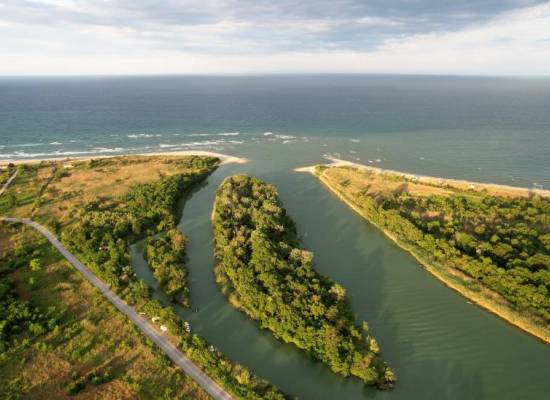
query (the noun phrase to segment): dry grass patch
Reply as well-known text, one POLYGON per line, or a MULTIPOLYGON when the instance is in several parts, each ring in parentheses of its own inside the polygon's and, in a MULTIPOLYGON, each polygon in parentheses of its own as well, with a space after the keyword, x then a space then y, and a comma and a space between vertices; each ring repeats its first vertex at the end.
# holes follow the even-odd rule
MULTIPOLYGON (((20 267, 12 277, 18 293, 26 292, 30 302, 44 312, 54 306, 57 323, 57 328, 32 340, 24 337, 18 338, 8 351, 0 355, 0 385, 2 393, 9 398, 40 399, 68 399, 68 388, 75 382, 82 381, 86 385, 73 397, 84 399, 134 399, 138 398, 207 399, 207 395, 196 383, 171 364, 133 325, 108 302, 64 260, 51 251, 40 256, 42 266, 39 271, 32 271, 27 266, 20 267), (106 374, 110 377, 104 383, 94 384, 91 378, 95 375, 103 378, 106 374), (28 282, 31 277, 36 282, 31 288, 28 282)), ((15 248, 23 243, 40 238, 33 232, 25 228, 21 233, 13 235, 8 247, 0 255, 0 263, 5 262, 14 254, 15 248)), ((0 225, 0 237, 5 237, 6 231, 0 225)))

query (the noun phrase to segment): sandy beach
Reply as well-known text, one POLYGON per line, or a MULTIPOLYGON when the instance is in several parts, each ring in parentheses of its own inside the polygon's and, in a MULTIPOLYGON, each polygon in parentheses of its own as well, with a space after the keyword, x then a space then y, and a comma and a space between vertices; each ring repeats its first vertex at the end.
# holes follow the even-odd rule
POLYGON ((58 162, 62 161, 66 162, 73 161, 85 161, 93 159, 100 159, 130 156, 189 156, 189 155, 218 157, 221 161, 221 165, 233 163, 241 164, 249 162, 244 158, 224 154, 215 152, 196 150, 187 150, 185 151, 173 151, 145 153, 138 153, 114 155, 105 155, 74 157, 42 158, 22 159, 16 160, 8 159, 0 160, 0 167, 11 163, 16 165, 19 164, 30 164, 39 163, 43 161, 47 161, 58 162))
MULTIPOLYGON (((325 157, 331 162, 327 164, 319 164, 329 167, 336 167, 347 166, 365 170, 381 174, 387 174, 400 177, 406 180, 442 187, 448 187, 460 190, 481 191, 485 191, 489 194, 497 196, 518 197, 527 197, 535 194, 545 197, 550 197, 550 190, 546 190, 531 188, 518 187, 506 185, 487 183, 429 176, 415 174, 388 169, 379 168, 344 160, 330 156, 325 157)), ((316 166, 306 166, 294 169, 297 172, 308 172, 314 174, 316 166)))

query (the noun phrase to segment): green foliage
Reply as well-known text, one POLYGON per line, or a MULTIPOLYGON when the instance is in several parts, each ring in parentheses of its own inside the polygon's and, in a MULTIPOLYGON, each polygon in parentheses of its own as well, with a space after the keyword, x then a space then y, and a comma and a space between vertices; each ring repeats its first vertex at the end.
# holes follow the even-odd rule
MULTIPOLYGON (((179 200, 205 179, 216 167, 217 159, 208 157, 188 157, 181 160, 167 160, 186 168, 195 168, 197 172, 164 177, 155 182, 136 185, 124 196, 108 203, 90 202, 77 212, 77 221, 62 233, 63 243, 77 254, 82 261, 129 303, 137 306, 139 310, 150 316, 158 316, 171 334, 180 340, 180 347, 202 370, 240 398, 247 399, 266 399, 281 400, 286 398, 280 391, 268 382, 251 374, 247 381, 234 372, 234 365, 218 351, 212 351, 208 343, 197 336, 186 332, 183 322, 171 307, 163 307, 159 302, 151 300, 151 291, 143 281, 137 279, 131 270, 128 251, 129 244, 145 235, 150 236, 162 232, 157 239, 149 239, 146 250, 150 265, 165 290, 177 300, 186 304, 188 297, 184 260, 185 256, 185 238, 176 228, 179 200)), ((96 167, 105 161, 100 160, 92 166, 96 167)), ((74 384, 80 382, 87 383, 78 379, 74 384)))
POLYGON ((273 332, 275 336, 304 350, 312 357, 329 365, 334 372, 346 376, 355 375, 368 384, 385 385, 384 367, 375 354, 378 350, 376 342, 371 347, 368 339, 354 323, 353 315, 345 297, 346 293, 343 287, 313 270, 313 254, 299 248, 294 224, 280 205, 276 188, 257 179, 242 175, 236 175, 225 180, 218 190, 214 209, 213 220, 218 265, 216 271, 219 282, 225 282, 224 292, 229 293, 231 301, 263 327, 273 332))
POLYGON ((201 182, 214 170, 217 159, 211 158, 192 157, 186 162, 203 167, 194 172, 179 174, 163 178, 155 182, 136 185, 125 195, 115 201, 107 202, 92 201, 77 211, 77 221, 62 233, 63 243, 80 255, 82 260, 98 275, 115 290, 119 291, 128 285, 133 278, 129 267, 128 245, 139 237, 173 229, 177 222, 179 200, 194 187, 201 182))
POLYGON ((203 339, 195 334, 188 333, 184 327, 184 323, 171 307, 163 307, 157 300, 148 300, 140 309, 150 316, 158 316, 170 333, 178 338, 180 342, 180 347, 188 357, 206 373, 219 382, 239 398, 246 399, 263 399, 282 400, 288 398, 275 387, 267 381, 256 376, 240 365, 233 363, 220 352, 211 346, 203 339))
POLYGON ((0 274, 0 354, 8 350, 13 339, 20 335, 25 335, 31 337, 41 336, 51 328, 55 328, 55 320, 48 324, 49 316, 42 313, 28 302, 18 298, 11 282, 7 277, 8 270, 2 270, 0 274))
POLYGON ((189 291, 187 283, 187 270, 185 264, 185 253, 186 239, 184 235, 176 229, 172 229, 167 232, 163 233, 157 238, 150 238, 147 242, 145 254, 149 265, 153 271, 154 276, 165 292, 177 302, 187 307, 189 306, 189 291))
MULTIPOLYGON (((501 295, 520 311, 550 321, 550 205, 550 199, 536 196, 529 198, 511 198, 486 195, 469 195, 459 192, 448 195, 417 196, 404 192, 392 196, 391 201, 363 193, 350 194, 354 202, 360 206, 368 219, 416 250, 425 260, 437 262, 459 270, 501 295)), ((349 196, 344 186, 337 187, 345 196, 349 196)))
POLYGON ((86 382, 80 378, 69 383, 67 387, 67 393, 71 396, 73 396, 77 394, 82 391, 86 386, 86 382))
POLYGON ((32 258, 29 264, 31 271, 35 272, 40 270, 41 268, 41 266, 40 259, 36 258, 32 258))

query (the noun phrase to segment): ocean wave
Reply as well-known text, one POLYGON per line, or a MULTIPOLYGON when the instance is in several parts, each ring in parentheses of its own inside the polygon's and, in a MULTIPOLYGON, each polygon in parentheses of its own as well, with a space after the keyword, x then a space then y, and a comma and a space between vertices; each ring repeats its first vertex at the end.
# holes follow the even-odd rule
POLYGON ((21 144, 7 145, 7 147, 16 147, 14 148, 23 147, 34 147, 41 146, 44 144, 42 143, 25 143, 21 144))
POLYGON ((62 145, 63 143, 55 141, 54 142, 50 142, 49 145, 62 145))
POLYGON ((211 141, 205 140, 207 141, 195 142, 185 143, 181 143, 180 146, 187 147, 196 147, 211 146, 220 145, 225 143, 225 141, 221 140, 211 141))
POLYGON ((177 147, 177 145, 169 144, 160 144, 159 147, 162 148, 168 148, 177 147))
POLYGON ((185 136, 192 137, 199 137, 218 136, 236 136, 240 135, 240 132, 224 132, 220 133, 195 133, 187 135, 185 136))
POLYGON ((350 139, 351 142, 355 143, 359 143, 361 141, 358 139, 350 139))
POLYGON ((263 136, 271 136, 274 134, 271 132, 264 132, 263 136))
POLYGON ((162 134, 146 134, 142 133, 140 134, 128 134, 127 137, 130 138, 149 138, 158 137, 162 137, 162 134))
POLYGON ((18 151, 11 153, 4 154, 0 154, 0 158, 25 158, 48 157, 60 157, 64 156, 85 155, 99 154, 110 153, 117 153, 122 152, 130 149, 124 149, 119 147, 115 148, 95 148, 88 150, 60 151, 48 152, 28 153, 24 151, 18 151))
POLYGON ((274 136, 277 137, 275 138, 286 140, 291 140, 296 139, 296 137, 291 135, 282 135, 278 134, 274 136))

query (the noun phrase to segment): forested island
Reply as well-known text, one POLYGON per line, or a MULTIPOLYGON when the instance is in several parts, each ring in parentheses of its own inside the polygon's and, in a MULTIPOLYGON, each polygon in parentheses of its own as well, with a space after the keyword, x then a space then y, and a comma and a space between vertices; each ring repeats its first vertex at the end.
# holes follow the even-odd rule
POLYGON ((336 373, 346 376, 356 376, 367 384, 385 388, 391 387, 395 380, 395 373, 378 357, 379 347, 375 339, 368 334, 368 326, 365 322, 362 329, 356 325, 343 287, 316 272, 313 266, 313 254, 299 247, 295 225, 280 203, 276 188, 258 179, 243 175, 236 175, 226 179, 218 189, 212 217, 217 261, 216 276, 222 290, 229 298, 232 304, 258 322, 262 328, 268 329, 278 338, 305 350, 312 358, 324 362, 336 373))
POLYGON ((473 183, 466 189, 447 183, 419 182, 418 178, 351 166, 317 166, 314 172, 330 189, 370 222, 382 230, 397 243, 416 257, 426 269, 451 287, 477 303, 528 332, 550 343, 550 198, 527 192, 521 197, 515 189, 512 195, 507 195, 506 190, 496 190, 494 194, 484 188, 480 191, 473 183))
POLYGON ((187 283, 187 269, 185 265, 185 253, 186 239, 184 235, 176 229, 170 229, 169 231, 161 233, 158 238, 152 237, 147 240, 145 251, 145 257, 149 266, 153 271, 153 275, 159 283, 166 294, 170 296, 177 302, 186 307, 190 307, 189 298, 189 289, 187 283))
MULTIPOLYGON (((185 237, 175 228, 183 207, 182 200, 217 168, 220 159, 206 156, 156 157, 130 156, 63 163, 45 162, 18 166, 19 175, 0 202, 0 214, 29 217, 45 225, 60 236, 63 243, 118 295, 148 318, 155 317, 161 321, 170 339, 200 368, 236 398, 257 399, 285 399, 285 395, 267 381, 256 376, 245 367, 233 362, 199 336, 189 331, 172 307, 165 307, 153 298, 150 288, 136 276, 130 264, 128 245, 140 239, 149 237, 146 253, 151 267, 162 287, 175 301, 187 305, 189 290, 186 283, 185 254, 185 237)), ((160 396, 167 398, 206 398, 205 392, 176 368, 169 370, 171 362, 127 320, 71 268, 68 273, 66 264, 45 240, 17 224, 3 223, 0 227, 0 245, 5 241, 10 244, 0 254, 0 303, 6 307, 0 317, 7 322, 0 334, 0 377, 8 377, 10 395, 36 399, 41 393, 31 391, 34 385, 21 382, 14 373, 29 373, 30 363, 12 364, 14 357, 54 364, 50 385, 57 389, 51 398, 62 398, 85 390, 100 394, 104 384, 116 392, 118 386, 138 397, 149 398, 160 396), (124 367, 114 363, 112 369, 100 367, 115 353, 112 342, 116 338, 121 348, 120 360, 125 359, 126 353, 136 359, 151 347, 158 360, 147 370, 147 361, 133 363, 129 358, 127 370, 139 366, 139 373, 124 372, 124 367), (71 375, 59 369, 69 364, 79 371, 71 375), (163 385, 164 393, 155 391, 154 383, 163 385), (56 296, 45 296, 43 289, 54 291, 56 296), (91 328, 96 325, 103 327, 101 332, 91 328), (108 323, 116 319, 118 326, 108 323), (68 354, 61 350, 68 345, 68 354), (132 347, 137 353, 128 353, 132 347)))

